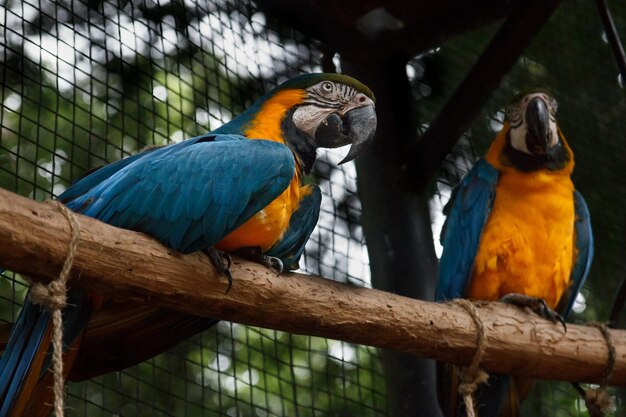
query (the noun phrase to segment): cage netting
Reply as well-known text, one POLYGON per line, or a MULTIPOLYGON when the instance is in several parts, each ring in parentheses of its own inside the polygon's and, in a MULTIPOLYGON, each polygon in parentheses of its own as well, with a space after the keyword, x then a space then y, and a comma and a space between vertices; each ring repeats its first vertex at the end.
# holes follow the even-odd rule
MULTIPOLYGON (((209 3, 95 2, 15 2, 0 6, 2 66, 2 141, 0 153, 0 186, 41 201, 59 195, 73 179, 89 169, 122 158, 146 146, 175 142, 221 126, 271 87, 302 72, 320 72, 320 53, 313 41, 292 30, 273 30, 252 2, 221 1, 209 3)), ((385 413, 385 390, 375 348, 223 322, 219 325, 136 367, 68 386, 68 415, 111 416, 180 416, 219 415, 242 416, 358 414, 376 416, 385 413)), ((307 272, 360 285, 369 285, 367 254, 357 220, 359 203, 356 197, 354 165, 334 169, 342 153, 330 152, 320 156, 314 178, 325 191, 319 226, 310 240, 302 267, 307 272)), ((0 317, 3 323, 13 323, 27 289, 21 276, 6 273, 0 284, 0 317)))
MULTIPOLYGON (((40 201, 60 195, 73 180, 89 169, 126 157, 146 146, 177 142, 218 127, 238 114, 265 91, 302 72, 321 72, 321 44, 292 28, 269 20, 254 1, 223 0, 211 1, 73 1, 7 0, 0 7, 0 76, 1 98, 0 187, 40 201)), ((109 416, 387 416, 386 390, 378 352, 371 347, 224 322, 216 326, 186 341, 167 352, 134 367, 68 386, 68 415, 109 416)), ((592 2, 565 1, 495 93, 439 171, 431 202, 434 240, 437 244, 443 218, 441 211, 454 187, 502 126, 502 107, 510 95, 524 86, 549 85, 559 101, 561 123, 577 155, 577 170, 574 178, 592 208, 605 206, 605 215, 593 217, 595 227, 609 237, 597 253, 592 277, 579 298, 572 321, 603 320, 610 306, 605 294, 614 293, 626 265, 623 256, 625 221, 623 212, 626 189, 623 181, 626 98, 592 2), (616 198, 607 200, 598 183, 615 183, 616 198)), ((371 287, 368 254, 359 220, 361 207, 356 191, 356 171, 352 163, 337 167, 344 150, 321 152, 311 180, 317 182, 323 190, 322 214, 301 262, 302 271, 359 286, 371 287)), ((409 61, 406 74, 412 85, 420 131, 424 131, 497 29, 494 24, 458 37, 409 61)), ((542 382, 525 404, 524 415, 585 416, 584 404, 566 383, 542 382)), ((14 323, 28 288, 21 276, 5 271, 0 282, 0 324, 14 323)), ((613 4, 620 33, 626 33, 626 6, 613 4)), ((625 415, 620 392, 614 390, 616 405, 611 413, 625 415)))

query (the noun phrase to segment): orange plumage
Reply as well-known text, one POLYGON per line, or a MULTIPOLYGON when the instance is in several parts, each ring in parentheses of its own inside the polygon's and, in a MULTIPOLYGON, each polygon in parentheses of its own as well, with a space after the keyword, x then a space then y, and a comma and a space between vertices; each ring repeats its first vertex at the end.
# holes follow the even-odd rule
POLYGON ((496 300, 509 293, 519 293, 544 299, 550 308, 555 308, 569 283, 574 256, 574 203, 572 197, 574 187, 570 177, 574 165, 572 153, 561 134, 564 144, 571 157, 567 165, 558 171, 541 170, 530 172, 523 172, 502 163, 501 156, 508 130, 508 121, 486 154, 486 160, 498 170, 500 175, 496 190, 493 207, 482 234, 469 288, 468 296, 473 299, 496 300))

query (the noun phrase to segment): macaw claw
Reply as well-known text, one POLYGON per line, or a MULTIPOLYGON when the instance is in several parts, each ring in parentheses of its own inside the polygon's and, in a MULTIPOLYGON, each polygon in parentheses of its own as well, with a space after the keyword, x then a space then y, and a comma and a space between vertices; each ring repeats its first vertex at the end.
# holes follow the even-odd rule
POLYGON ((548 307, 544 299, 540 298, 523 295, 523 294, 512 293, 504 296, 499 300, 502 302, 520 307, 528 307, 538 315, 554 323, 559 322, 563 325, 564 330, 567 331, 566 323, 562 316, 548 307))
POLYGON ((278 276, 283 272, 284 268, 283 262, 279 258, 272 256, 264 255, 260 248, 261 247, 245 247, 243 248, 237 249, 234 253, 241 256, 250 261, 252 261, 260 264, 266 266, 266 267, 275 271, 278 276))
POLYGON ((278 258, 276 257, 264 255, 266 263, 263 264, 277 272, 277 276, 281 274, 284 270, 283 262, 278 258))
POLYGON ((233 278, 229 270, 232 264, 232 258, 228 253, 212 248, 204 250, 209 258, 212 264, 218 273, 225 275, 228 281, 228 286, 226 291, 226 295, 232 287, 233 278))

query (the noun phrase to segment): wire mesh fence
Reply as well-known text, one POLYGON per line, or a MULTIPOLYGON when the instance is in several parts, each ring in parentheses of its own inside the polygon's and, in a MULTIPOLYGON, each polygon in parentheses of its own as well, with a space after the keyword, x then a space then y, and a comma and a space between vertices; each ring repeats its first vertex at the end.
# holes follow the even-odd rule
MULTIPOLYGON (((2 9, 2 143, 0 149, 1 186, 38 200, 56 197, 78 176, 87 170, 125 157, 146 146, 175 142, 211 130, 230 120, 268 89, 300 73, 319 71, 320 54, 312 41, 292 30, 270 29, 252 2, 175 3, 129 2, 7 2, 2 9)), ((216 327, 182 343, 170 351, 133 368, 69 386, 69 415, 170 416, 227 415, 231 416, 312 415, 384 415, 385 389, 376 350, 363 346, 222 322, 216 327)), ((353 164, 337 170, 340 154, 329 152, 320 156, 314 176, 325 194, 319 226, 310 240, 302 266, 304 271, 360 285, 370 285, 367 255, 357 218, 359 209, 353 164)), ((21 278, 6 272, 0 284, 2 322, 13 323, 27 289, 21 278)))
MULTIPOLYGON (((120 159, 148 146, 176 142, 211 130, 230 120, 271 87, 302 72, 322 71, 319 44, 296 30, 271 24, 253 1, 53 1, 8 1, 0 7, 0 69, 1 101, 0 186, 41 201, 55 197, 86 170, 120 159)), ((68 386, 70 415, 109 416, 268 416, 387 415, 386 392, 379 356, 375 348, 223 322, 141 365, 68 386)), ((623 116, 626 111, 623 89, 615 78, 594 76, 597 67, 610 68, 611 55, 604 53, 601 26, 586 24, 593 10, 581 1, 563 5, 493 97, 444 164, 433 191, 432 216, 435 242, 444 217, 440 213, 451 191, 498 130, 502 121, 502 103, 522 85, 550 85, 561 105, 562 124, 579 135, 572 140, 579 162, 578 172, 592 172, 595 166, 603 166, 602 181, 622 184, 618 174, 625 159, 606 159, 602 154, 623 155, 623 116), (598 137, 608 138, 598 146, 588 145, 598 137), (598 110, 591 115, 586 106, 598 110)), ((356 172, 353 164, 336 167, 342 151, 321 152, 312 178, 322 187, 323 205, 319 223, 309 242, 301 266, 305 272, 361 286, 370 286, 369 260, 359 219, 361 207, 356 191, 356 172)), ((496 29, 494 25, 450 41, 441 48, 414 58, 406 65, 423 131, 496 29)), ((559 383, 544 383, 527 405, 526 415, 583 415, 584 409, 574 391, 559 383)), ((21 276, 6 272, 0 283, 0 322, 13 323, 27 289, 21 276)), ((593 281, 582 293, 591 307, 574 316, 574 320, 605 318, 606 304, 599 301, 606 287, 593 281)), ((595 275, 613 274, 623 265, 616 255, 622 242, 620 237, 611 242, 595 268, 595 275)), ((599 228, 624 231, 624 219, 618 213, 623 200, 608 201, 611 215, 599 220, 599 228)), ((605 197, 584 174, 576 174, 590 205, 605 197)), ((616 11, 618 27, 625 29, 626 9, 616 11)), ((616 415, 624 409, 617 394, 616 415)))

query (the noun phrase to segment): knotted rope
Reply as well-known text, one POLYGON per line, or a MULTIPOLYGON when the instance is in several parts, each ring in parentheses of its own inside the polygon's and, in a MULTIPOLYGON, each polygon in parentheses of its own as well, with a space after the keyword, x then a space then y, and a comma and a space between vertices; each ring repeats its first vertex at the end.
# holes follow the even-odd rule
POLYGON ((486 335, 484 325, 478 314, 476 307, 471 301, 464 299, 454 299, 453 303, 463 308, 472 318, 476 326, 476 335, 477 349, 469 366, 460 368, 459 376, 461 383, 458 388, 458 392, 462 395, 466 409, 467 417, 475 417, 476 413, 474 406, 473 395, 479 384, 487 382, 489 375, 483 370, 479 366, 486 349, 486 335))
POLYGON ((616 352, 614 344, 608 328, 605 323, 591 322, 589 326, 595 327, 601 332, 606 342, 608 350, 608 354, 607 365, 603 373, 600 385, 597 389, 591 388, 583 390, 578 383, 573 385, 583 398, 587 408, 591 417, 603 417, 612 405, 613 401, 611 395, 606 391, 606 387, 614 371, 616 359, 616 352))
POLYGON ((64 205, 55 201, 46 201, 54 205, 65 217, 70 225, 71 237, 63 267, 58 278, 46 285, 39 282, 34 282, 31 287, 30 296, 33 303, 41 305, 52 312, 52 345, 53 349, 52 358, 52 369, 54 376, 54 412, 56 417, 64 417, 64 382, 63 359, 63 332, 62 311, 67 302, 66 295, 67 280, 74 260, 80 237, 80 226, 74 214, 64 205))

